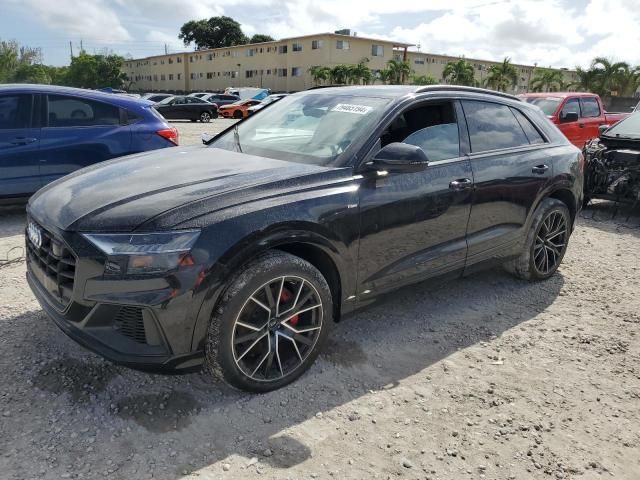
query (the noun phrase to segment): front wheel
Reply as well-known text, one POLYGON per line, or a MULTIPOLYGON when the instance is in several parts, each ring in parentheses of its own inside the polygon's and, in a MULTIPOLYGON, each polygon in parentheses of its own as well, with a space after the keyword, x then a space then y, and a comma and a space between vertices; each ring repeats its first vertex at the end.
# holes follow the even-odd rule
POLYGON ((333 323, 332 314, 333 309, 331 293, 325 278, 314 266, 298 257, 274 250, 265 254, 244 266, 230 282, 212 315, 206 345, 206 365, 212 374, 235 388, 253 392, 265 392, 277 389, 295 380, 309 368, 316 358, 329 333, 333 323))
POLYGON ((558 199, 548 198, 542 201, 535 212, 525 246, 524 250, 520 256, 507 265, 508 270, 523 279, 533 281, 543 280, 552 276, 557 270, 566 252, 570 235, 571 217, 567 206, 558 199))
POLYGON ((242 111, 238 110, 236 110, 233 115, 234 118, 237 119, 242 119, 243 116, 242 111))
POLYGON ((204 123, 209 123, 211 120, 211 115, 210 113, 205 111, 200 114, 200 121, 204 123))

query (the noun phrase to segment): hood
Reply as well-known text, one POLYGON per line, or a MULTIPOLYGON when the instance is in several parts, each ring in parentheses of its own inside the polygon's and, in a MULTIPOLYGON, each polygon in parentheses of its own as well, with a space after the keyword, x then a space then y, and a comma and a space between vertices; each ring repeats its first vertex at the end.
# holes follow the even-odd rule
POLYGON ((325 171, 329 168, 277 160, 219 149, 195 146, 163 149, 130 156, 95 165, 78 171, 52 183, 40 190, 29 200, 28 213, 44 225, 72 231, 131 231, 146 221, 171 209, 208 197, 218 197, 226 193, 325 171))

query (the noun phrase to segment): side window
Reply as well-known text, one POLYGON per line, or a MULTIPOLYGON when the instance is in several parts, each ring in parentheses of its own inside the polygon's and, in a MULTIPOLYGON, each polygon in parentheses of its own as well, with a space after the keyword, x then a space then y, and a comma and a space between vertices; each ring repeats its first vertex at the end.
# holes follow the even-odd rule
POLYGON ((600 117, 601 113, 599 104, 596 98, 591 97, 587 97, 582 99, 582 117, 600 117))
POLYGON ((18 129, 29 128, 31 124, 32 104, 32 95, 26 95, 12 95, 0 96, 0 129, 18 129))
POLYGON ((520 125, 508 106, 489 102, 477 101, 463 101, 463 107, 468 126, 471 146, 471 151, 475 153, 480 152, 529 145, 529 141, 520 125))
POLYGON ((48 123, 49 127, 81 127, 94 126, 117 125, 120 123, 120 113, 119 108, 108 104, 82 98, 57 95, 48 95, 48 123))
POLYGON ((565 104, 562 109, 560 116, 561 119, 567 115, 565 114, 572 112, 577 113, 580 118, 581 114, 580 103, 578 98, 570 98, 565 104))
POLYGON ((536 128, 528 118, 518 110, 514 108, 510 108, 512 112, 518 121, 520 125, 524 131, 528 139, 530 144, 541 144, 546 143, 544 139, 536 128))
POLYGON ((421 147, 430 161, 435 161, 455 158, 460 155, 460 146, 458 126, 453 105, 452 103, 448 102, 443 104, 429 104, 406 111, 396 117, 381 136, 381 147, 397 141, 421 147))

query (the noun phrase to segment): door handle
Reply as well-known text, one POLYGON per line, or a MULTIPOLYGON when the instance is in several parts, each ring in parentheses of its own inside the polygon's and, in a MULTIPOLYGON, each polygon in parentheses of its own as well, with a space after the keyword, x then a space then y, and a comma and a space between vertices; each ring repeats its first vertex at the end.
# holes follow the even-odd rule
POLYGON ((539 165, 532 168, 532 173, 536 174, 540 174, 540 175, 544 174, 549 170, 549 166, 547 165, 539 165))
POLYGON ((585 124, 584 123, 580 123, 578 124, 579 128, 584 128, 585 126, 585 124))
POLYGON ((37 141, 37 139, 36 138, 24 137, 15 137, 10 143, 13 145, 25 145, 33 143, 37 141))
POLYGON ((450 189, 458 191, 464 190, 470 188, 472 185, 472 180, 468 178, 461 178, 463 179, 454 180, 450 182, 449 187, 450 189))

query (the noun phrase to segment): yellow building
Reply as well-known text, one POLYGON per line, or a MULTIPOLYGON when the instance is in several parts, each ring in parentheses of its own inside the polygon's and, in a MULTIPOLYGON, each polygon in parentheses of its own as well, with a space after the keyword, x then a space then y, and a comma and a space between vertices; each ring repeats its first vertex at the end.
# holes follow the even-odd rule
MULTIPOLYGON (((355 64, 364 62, 374 73, 385 68, 390 59, 408 60, 415 75, 430 75, 442 83, 442 72, 448 61, 457 61, 457 57, 410 51, 411 44, 393 41, 368 38, 347 34, 324 33, 283 39, 277 41, 215 49, 199 50, 193 52, 168 54, 124 61, 123 70, 132 82, 131 89, 141 91, 172 91, 176 92, 221 91, 228 87, 258 87, 269 88, 276 92, 300 91, 315 86, 308 69, 313 66, 334 66, 340 64, 355 64)), ((520 75, 516 93, 527 91, 534 67, 525 65, 515 65, 520 75)), ((482 84, 488 69, 497 62, 466 59, 475 66, 477 80, 482 84)), ((565 71, 565 77, 569 82, 574 80, 575 72, 565 71)))

